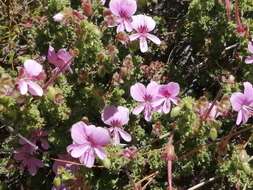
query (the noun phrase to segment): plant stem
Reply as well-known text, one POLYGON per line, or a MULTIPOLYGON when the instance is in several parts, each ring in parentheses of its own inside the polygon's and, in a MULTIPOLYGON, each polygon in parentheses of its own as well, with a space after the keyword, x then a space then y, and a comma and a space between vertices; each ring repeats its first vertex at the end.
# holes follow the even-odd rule
POLYGON ((213 177, 211 178, 206 181, 200 183, 192 187, 187 189, 188 190, 195 190, 207 184, 208 183, 209 183, 215 180, 216 178, 217 180, 217 177, 213 177))

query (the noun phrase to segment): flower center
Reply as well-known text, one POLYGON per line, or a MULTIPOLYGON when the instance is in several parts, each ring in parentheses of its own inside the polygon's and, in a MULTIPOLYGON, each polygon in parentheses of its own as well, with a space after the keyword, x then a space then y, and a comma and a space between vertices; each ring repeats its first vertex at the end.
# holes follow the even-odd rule
POLYGON ((111 126, 116 127, 121 127, 122 125, 120 121, 118 120, 112 120, 111 122, 111 126))
POLYGON ((142 34, 144 34, 148 33, 148 29, 147 26, 139 26, 138 28, 138 32, 142 34))
POLYGON ((126 11, 124 10, 120 10, 119 14, 121 18, 128 18, 129 17, 126 11))
POLYGON ((152 96, 147 94, 144 96, 144 100, 147 102, 153 101, 152 100, 152 96))
POLYGON ((162 93, 163 95, 164 96, 167 98, 171 96, 171 93, 169 91, 165 91, 162 93))

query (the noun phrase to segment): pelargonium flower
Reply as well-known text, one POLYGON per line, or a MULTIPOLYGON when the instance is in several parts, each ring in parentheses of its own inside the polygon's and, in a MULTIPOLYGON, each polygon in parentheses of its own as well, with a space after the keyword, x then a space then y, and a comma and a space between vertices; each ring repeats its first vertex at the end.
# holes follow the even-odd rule
POLYGON ((62 185, 55 187, 57 186, 53 186, 51 190, 68 190, 70 189, 63 184, 60 184, 62 185))
POLYGON ((143 111, 144 111, 144 117, 146 121, 151 121, 152 113, 154 111, 156 111, 155 108, 152 103, 156 99, 159 88, 159 86, 156 82, 152 81, 146 87, 141 83, 136 83, 136 84, 131 86, 130 91, 130 93, 133 99, 139 102, 139 105, 133 110, 133 114, 138 115, 143 111))
POLYGON ((65 49, 61 49, 56 53, 54 48, 51 46, 49 46, 47 58, 48 58, 48 61, 54 65, 58 71, 60 71, 64 72, 66 70, 72 71, 70 67, 71 61, 73 58, 73 56, 65 49))
POLYGON ((43 167, 43 165, 42 161, 34 157, 35 150, 32 146, 28 144, 24 144, 22 147, 14 151, 14 159, 19 162, 20 162, 20 166, 22 170, 23 170, 27 169, 29 173, 33 176, 36 175, 37 172, 39 168, 43 167))
POLYGON ((140 41, 140 48, 141 52, 145 52, 148 51, 148 47, 147 40, 148 39, 155 43, 155 44, 160 45, 161 42, 159 38, 149 32, 153 31, 156 25, 155 21, 149 16, 143 15, 137 15, 132 17, 133 19, 132 25, 133 29, 138 33, 132 34, 129 37, 131 42, 137 39, 141 40, 140 41))
POLYGON ((47 140, 48 133, 42 130, 42 129, 38 129, 34 131, 33 130, 31 137, 31 142, 33 142, 35 144, 40 144, 41 147, 45 150, 47 150, 49 147, 48 138, 47 140))
POLYGON ((247 56, 245 60, 245 63, 248 64, 253 64, 253 45, 251 41, 249 41, 248 44, 248 51, 252 54, 248 56, 247 56))
POLYGON ((207 102, 202 105, 199 105, 198 110, 197 108, 197 113, 198 113, 201 119, 205 119, 214 120, 219 116, 222 115, 221 111, 220 113, 217 106, 215 105, 214 104, 208 115, 206 115, 210 108, 211 108, 212 104, 212 103, 207 102))
POLYGON ((117 18, 117 32, 123 32, 125 29, 127 32, 131 32, 132 30, 131 21, 132 23, 132 17, 136 11, 137 9, 137 5, 136 0, 111 0, 109 6, 110 10, 117 18))
POLYGON ((177 97, 180 91, 179 83, 171 82, 165 85, 160 85, 156 99, 153 103, 153 106, 158 108, 158 110, 166 114, 170 112, 171 108, 171 103, 177 105, 178 99, 178 97, 177 97))
POLYGON ((238 125, 242 123, 245 124, 248 120, 253 114, 253 89, 252 84, 248 82, 244 82, 244 93, 238 92, 233 93, 230 99, 230 101, 232 105, 233 110, 238 112, 236 123, 238 125))
POLYGON ((119 106, 118 107, 114 106, 108 106, 104 108, 101 115, 102 121, 106 124, 110 126, 109 130, 113 137, 113 143, 115 144, 119 144, 120 142, 120 137, 126 141, 129 142, 131 141, 131 135, 124 131, 122 127, 128 123, 129 119, 129 109, 125 107, 119 106))
POLYGON ((56 175, 58 174, 58 169, 62 168, 61 167, 66 169, 74 173, 74 172, 78 171, 80 167, 77 165, 70 163, 72 162, 76 162, 77 160, 69 155, 70 154, 59 154, 58 156, 59 160, 56 160, 53 165, 53 170, 56 175), (61 160, 63 161, 58 161, 61 160))
POLYGON ((128 147, 123 150, 121 154, 122 156, 129 159, 133 159, 135 156, 138 150, 137 149, 135 146, 131 146, 133 147, 128 147))
POLYGON ((41 65, 37 62, 34 60, 29 59, 24 62, 24 67, 20 68, 19 71, 19 75, 17 81, 17 85, 20 92, 23 95, 27 94, 27 92, 28 92, 34 96, 42 96, 43 94, 43 89, 35 82, 42 79, 43 79, 43 69, 41 65))
POLYGON ((59 22, 63 21, 64 17, 64 14, 61 12, 58 13, 53 16, 53 19, 55 22, 59 22))
POLYGON ((104 148, 110 141, 110 135, 108 131, 106 129, 92 125, 86 125, 84 122, 80 121, 73 125, 71 129, 71 136, 73 140, 73 144, 69 145, 67 148, 67 152, 74 158, 79 158, 80 162, 85 165, 85 166, 90 168, 94 166, 95 157, 97 156, 102 160, 106 158, 106 154, 104 148))

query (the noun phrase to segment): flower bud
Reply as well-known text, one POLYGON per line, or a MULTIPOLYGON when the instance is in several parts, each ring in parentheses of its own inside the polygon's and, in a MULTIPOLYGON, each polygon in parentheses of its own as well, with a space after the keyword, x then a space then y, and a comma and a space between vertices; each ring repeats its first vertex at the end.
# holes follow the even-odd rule
POLYGON ((92 5, 90 1, 88 0, 84 0, 82 3, 82 8, 85 16, 86 14, 87 17, 92 15, 93 13, 92 5))
POLYGON ((181 109, 179 106, 174 107, 171 111, 171 117, 174 118, 178 116, 179 116, 181 109))
POLYGON ((55 97, 57 93, 57 91, 54 87, 50 86, 48 88, 47 95, 48 99, 52 101, 54 101, 55 97))
POLYGON ((110 159, 106 158, 103 160, 102 161, 102 162, 105 167, 105 168, 109 169, 111 167, 111 163, 110 159))
POLYGON ((53 181, 53 183, 55 187, 59 187, 61 184, 61 178, 59 177, 55 177, 53 181))
POLYGON ((218 135, 217 130, 216 128, 211 128, 209 135, 212 140, 215 141, 216 140, 218 135))

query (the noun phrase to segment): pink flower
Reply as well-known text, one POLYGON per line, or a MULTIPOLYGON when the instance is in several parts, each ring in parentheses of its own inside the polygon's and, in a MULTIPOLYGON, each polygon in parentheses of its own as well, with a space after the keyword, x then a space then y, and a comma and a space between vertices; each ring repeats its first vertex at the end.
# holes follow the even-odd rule
POLYGON ((131 32, 132 30, 131 21, 132 23, 132 17, 136 11, 137 9, 137 5, 136 0, 111 0, 109 6, 109 7, 111 11, 117 18, 117 32, 123 32, 125 29, 127 32, 131 32))
POLYGON ((35 82, 42 79, 43 71, 43 69, 41 65, 34 60, 29 60, 31 59, 27 60, 26 60, 24 64, 24 68, 19 69, 19 76, 17 82, 18 88, 21 94, 24 95, 28 92, 34 96, 42 96, 43 94, 43 89, 35 82))
POLYGON ((71 73, 72 71, 70 67, 71 61, 73 57, 66 49, 61 49, 56 53, 53 47, 51 46, 50 45, 48 51, 48 55, 47 57, 49 62, 53 64, 56 68, 57 72, 58 71, 64 72, 65 70, 69 70, 71 73))
POLYGON ((248 44, 248 50, 251 54, 251 55, 246 57, 245 62, 247 64, 252 64, 253 62, 253 45, 251 41, 249 41, 248 44))
POLYGON ((51 190, 68 190, 70 189, 63 184, 61 184, 61 185, 57 187, 55 186, 53 186, 51 190))
POLYGON ((75 162, 78 161, 70 156, 71 155, 65 154, 59 154, 58 156, 59 160, 63 160, 61 161, 63 162, 56 160, 53 165, 53 170, 56 175, 58 174, 58 169, 61 168, 61 167, 66 169, 74 173, 75 172, 79 170, 79 166, 77 165, 72 164, 71 162, 75 162))
POLYGON ((232 106, 233 110, 238 112, 236 123, 238 125, 241 123, 245 124, 252 115, 253 113, 253 89, 252 84, 248 82, 244 82, 244 93, 238 92, 233 93, 230 99, 232 106))
POLYGON ((127 124, 129 120, 129 109, 121 106, 116 107, 114 106, 108 106, 104 108, 101 115, 102 121, 106 124, 110 126, 109 130, 113 137, 113 140, 114 144, 120 144, 120 137, 126 141, 129 142, 131 141, 131 136, 127 132, 123 130, 122 126, 127 124))
POLYGON ((147 85, 147 89, 143 84, 139 83, 137 83, 130 88, 130 93, 133 99, 139 102, 139 105, 133 110, 133 114, 138 115, 143 111, 144 111, 144 116, 146 121, 151 121, 152 113, 154 110, 155 112, 155 107, 153 107, 153 104, 152 104, 156 97, 159 89, 159 85, 156 82, 152 81, 147 85))
POLYGON ((33 132, 31 136, 31 142, 33 142, 35 144, 40 144, 41 147, 45 150, 47 150, 49 148, 49 144, 47 139, 48 133, 42 130, 42 129, 38 129, 34 131, 33 132))
POLYGON ((36 175, 37 172, 39 168, 43 167, 43 164, 41 160, 37 159, 33 156, 35 152, 35 149, 31 146, 28 144, 24 144, 22 147, 14 151, 14 159, 17 161, 21 162, 20 165, 21 169, 23 170, 27 169, 29 173, 33 176, 36 175))
POLYGON ((156 99, 152 104, 153 104, 153 106, 158 108, 158 111, 161 111, 166 114, 170 112, 171 108, 171 103, 175 103, 173 104, 177 105, 178 99, 178 97, 177 97, 180 91, 179 83, 171 82, 166 85, 160 85, 156 99))
POLYGON ((64 17, 64 14, 60 12, 58 13, 53 16, 53 20, 56 22, 60 22, 63 21, 64 17))
POLYGON ((110 136, 109 131, 105 129, 100 127, 96 127, 93 125, 86 125, 84 122, 80 121, 73 125, 71 129, 71 136, 73 140, 73 144, 69 145, 67 148, 67 152, 74 158, 79 158, 80 162, 85 165, 85 166, 90 168, 93 167, 96 155, 102 160, 106 158, 106 154, 103 147, 107 145, 110 141, 110 136))
POLYGON ((212 105, 212 103, 208 103, 208 102, 202 105, 200 105, 200 106, 197 110, 197 112, 202 120, 203 119, 215 120, 217 117, 222 115, 222 113, 218 111, 218 109, 216 105, 213 105, 212 109, 211 110, 208 115, 207 117, 206 115, 212 105))
POLYGON ((135 156, 138 150, 137 149, 135 146, 130 147, 128 149, 128 147, 124 149, 121 155, 126 158, 131 159, 133 159, 135 156))
POLYGON ((160 39, 155 36, 155 35, 149 33, 155 28, 156 24, 154 20, 150 17, 145 15, 138 15, 132 17, 133 19, 132 25, 133 29, 138 33, 133 34, 129 36, 131 42, 137 39, 141 40, 140 41, 140 48, 141 52, 144 52, 148 51, 147 39, 151 40, 153 42, 158 45, 160 45, 161 42, 160 39))

